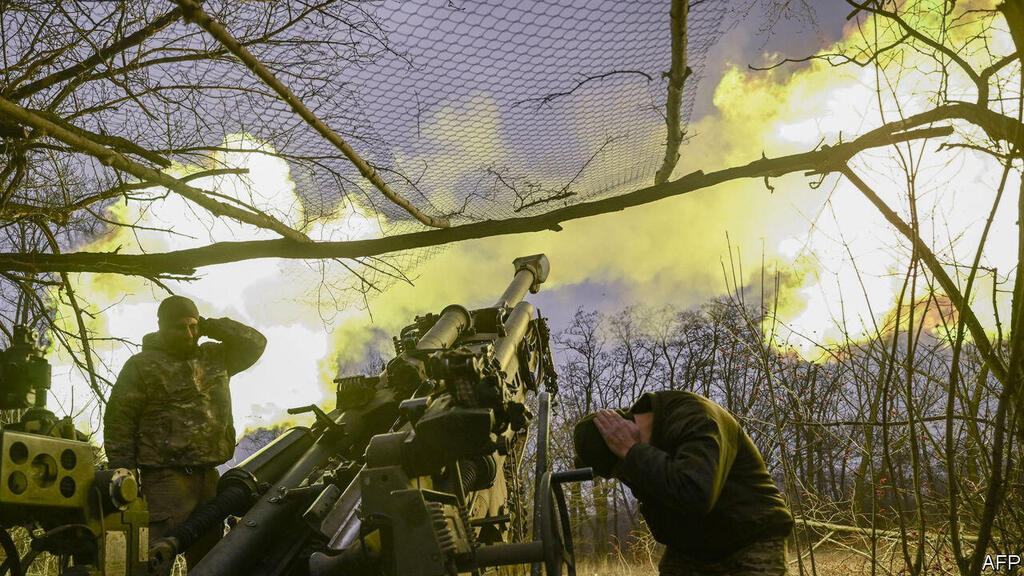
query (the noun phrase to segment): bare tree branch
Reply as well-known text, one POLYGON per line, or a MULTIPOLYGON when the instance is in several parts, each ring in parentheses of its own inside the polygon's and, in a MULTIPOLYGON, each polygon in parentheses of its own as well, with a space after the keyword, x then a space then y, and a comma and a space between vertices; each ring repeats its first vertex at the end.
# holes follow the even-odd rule
POLYGON ((979 350, 989 364, 994 376, 1009 387, 1007 366, 994 350, 984 329, 969 303, 965 301, 957 285, 945 270, 932 250, 908 224, 894 211, 858 176, 846 165, 838 170, 845 177, 853 183, 897 230, 912 243, 924 262, 963 317, 979 350))
POLYGON ((65 254, 15 253, 0 254, 0 270, 29 272, 52 271, 79 272, 85 271, 134 275, 176 274, 191 275, 199 267, 256 258, 316 259, 327 258, 357 258, 484 237, 548 230, 561 230, 560 222, 617 211, 743 178, 778 177, 792 172, 809 171, 815 174, 842 170, 849 159, 863 150, 911 140, 946 136, 952 133, 952 127, 938 127, 894 134, 876 130, 852 141, 808 152, 775 158, 763 158, 746 165, 708 173, 697 171, 672 182, 653 186, 618 196, 569 206, 534 216, 485 221, 442 229, 417 232, 375 239, 335 242, 300 242, 290 239, 216 243, 199 248, 161 253, 135 255, 110 253, 69 253, 65 254))
POLYGON ((548 94, 544 96, 525 99, 513 102, 512 107, 536 102, 539 108, 557 99, 570 95, 588 83, 597 80, 619 75, 639 75, 645 78, 650 83, 652 80, 651 76, 643 71, 635 70, 614 70, 612 71, 587 77, 577 82, 575 86, 565 91, 548 94))
MULTIPOLYGON (((106 397, 100 388, 97 377, 97 372, 94 366, 92 348, 86 326, 83 317, 84 312, 80 305, 74 289, 67 273, 59 272, 61 282, 66 293, 74 314, 84 357, 85 366, 91 389, 99 402, 105 405, 106 397)), ((55 253, 60 253, 60 246, 55 236, 45 223, 39 222, 39 228, 44 233, 51 250, 55 253)))
POLYGON ((656 171, 655 184, 666 182, 670 177, 679 159, 679 149, 684 137, 681 118, 681 107, 684 84, 691 71, 687 65, 687 35, 686 28, 689 0, 672 0, 670 13, 671 31, 671 63, 668 75, 668 92, 665 117, 667 132, 665 155, 662 166, 656 171))
POLYGON ((139 45, 154 34, 167 27, 179 18, 181 14, 180 9, 176 8, 162 15, 146 26, 117 42, 103 48, 81 62, 14 90, 8 94, 0 93, 6 98, 17 101, 64 81, 85 73, 117 54, 121 53, 133 46, 139 45))
POLYGON ((103 146, 81 135, 56 125, 38 114, 21 107, 5 99, 0 98, 0 113, 18 122, 32 127, 84 153, 95 157, 103 164, 125 172, 155 185, 166 187, 216 215, 227 217, 262 228, 274 231, 286 238, 300 242, 310 242, 309 238, 272 217, 254 213, 212 199, 202 190, 188 185, 176 178, 130 160, 120 153, 103 146))
POLYGON ((185 19, 196 24, 205 30, 237 57, 257 76, 272 89, 305 121, 346 156, 359 171, 361 175, 369 181, 390 200, 405 210, 419 221, 428 226, 443 228, 451 225, 447 219, 435 218, 425 214, 396 192, 384 181, 376 170, 368 163, 340 136, 315 115, 291 90, 280 81, 254 56, 220 24, 204 11, 198 3, 191 0, 176 0, 185 14, 185 19))

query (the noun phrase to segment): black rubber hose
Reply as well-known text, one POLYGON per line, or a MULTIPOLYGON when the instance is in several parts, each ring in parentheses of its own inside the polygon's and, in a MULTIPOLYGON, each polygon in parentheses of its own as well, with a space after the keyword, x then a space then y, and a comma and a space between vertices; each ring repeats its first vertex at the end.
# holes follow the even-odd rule
POLYGON ((478 474, 478 462, 474 460, 464 460, 459 463, 463 488, 467 492, 474 491, 477 483, 478 474))
POLYGON ((8 573, 12 576, 23 576, 23 572, 19 553, 13 540, 6 528, 0 526, 0 547, 3 548, 6 558, 0 568, 0 573, 8 573))
MULTIPOLYGON (((23 572, 27 573, 32 564, 41 552, 46 551, 54 552, 48 546, 48 541, 54 537, 68 532, 77 531, 81 532, 80 537, 84 538, 86 541, 95 542, 96 536, 89 526, 82 524, 64 524, 51 529, 39 536, 33 537, 30 549, 20 561, 20 567, 23 572)), ((4 572, 0 567, 0 575, 4 572)))
POLYGON ((236 485, 226 488, 212 500, 198 509, 184 522, 173 529, 168 535, 178 540, 178 553, 185 551, 202 537, 210 530, 215 528, 230 515, 238 515, 244 512, 251 500, 252 496, 245 488, 236 485))
POLYGON ((481 490, 493 484, 496 473, 496 469, 494 461, 488 456, 484 456, 470 459, 464 459, 459 461, 460 473, 464 490, 470 492, 481 490))

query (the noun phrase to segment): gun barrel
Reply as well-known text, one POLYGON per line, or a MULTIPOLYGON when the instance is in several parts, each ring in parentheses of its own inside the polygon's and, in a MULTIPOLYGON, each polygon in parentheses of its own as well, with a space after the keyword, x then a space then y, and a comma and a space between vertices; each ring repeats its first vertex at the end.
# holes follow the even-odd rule
POLYGON ((358 515, 358 507, 361 503, 362 493, 362 485, 359 473, 344 491, 332 510, 322 524, 321 530, 328 532, 329 542, 328 547, 334 550, 342 550, 357 540, 360 534, 361 520, 358 515))
MULTIPOLYGON (((259 485, 264 482, 271 483, 276 482, 300 456, 306 452, 313 443, 314 437, 309 428, 303 427, 293 427, 253 454, 240 464, 229 470, 222 476, 218 484, 218 493, 223 492, 232 485, 240 485, 250 494, 259 494, 259 485)), ((232 514, 240 514, 244 511, 236 511, 232 514)))
POLYGON ((462 306, 452 304, 443 309, 438 320, 416 344, 416 349, 441 349, 449 347, 463 331, 472 324, 472 318, 469 311, 462 306))
POLYGON ((297 509, 303 503, 294 498, 280 497, 289 490, 299 486, 315 468, 323 464, 336 450, 327 442, 320 442, 312 445, 301 458, 284 475, 281 479, 254 504, 239 523, 188 573, 192 576, 222 576, 226 574, 241 574, 250 573, 249 568, 257 552, 264 549, 275 536, 273 527, 285 525, 284 520, 296 515, 297 509))
POLYGON ((242 515, 258 496, 260 483, 275 483, 287 470, 297 458, 307 451, 314 441, 310 429, 303 427, 293 427, 235 467, 226 472, 219 481, 217 497, 194 512, 187 520, 174 528, 168 535, 177 542, 177 552, 185 551, 212 529, 217 528, 228 515, 242 515))
POLYGON ((505 321, 506 335, 496 343, 494 355, 503 370, 507 369, 511 360, 515 354, 518 346, 524 336, 530 320, 534 312, 534 307, 528 302, 523 301, 518 303, 505 321))
POLYGON ((533 283, 533 273, 528 270, 519 270, 516 274, 513 280, 499 299, 495 304, 495 308, 505 308, 513 306, 522 300, 528 290, 533 283))
POLYGON ((540 285, 546 281, 550 268, 549 261, 543 253, 534 255, 517 258, 513 261, 516 271, 514 279, 493 307, 500 308, 510 308, 516 306, 523 298, 528 290, 534 293, 538 291, 540 285))

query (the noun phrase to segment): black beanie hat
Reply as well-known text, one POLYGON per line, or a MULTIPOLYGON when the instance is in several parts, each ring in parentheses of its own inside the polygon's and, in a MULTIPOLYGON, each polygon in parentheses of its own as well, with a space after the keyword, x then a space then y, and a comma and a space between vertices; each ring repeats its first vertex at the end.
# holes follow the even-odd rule
POLYGON ((190 299, 182 296, 172 295, 163 300, 159 306, 157 313, 159 321, 176 320, 185 317, 193 317, 199 320, 200 316, 196 304, 190 299))
MULTIPOLYGON (((573 433, 573 440, 576 457, 575 466, 580 467, 591 467, 596 475, 606 478, 612 477, 612 472, 619 459, 608 447, 594 420, 596 414, 589 414, 580 420, 575 426, 573 433)), ((633 416, 628 410, 615 410, 622 417, 629 420, 634 420, 633 416)))

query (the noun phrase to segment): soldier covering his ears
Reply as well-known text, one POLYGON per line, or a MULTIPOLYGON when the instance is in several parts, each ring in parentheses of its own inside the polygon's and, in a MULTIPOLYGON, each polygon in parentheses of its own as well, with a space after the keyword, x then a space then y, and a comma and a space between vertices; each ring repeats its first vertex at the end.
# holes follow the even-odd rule
POLYGON ((582 419, 574 428, 574 444, 578 463, 593 468, 596 475, 618 478, 631 488, 654 538, 667 546, 659 567, 661 576, 784 576, 787 571, 785 540, 793 527, 793 518, 774 483, 756 446, 725 409, 701 395, 683 391, 663 391, 643 394, 629 410, 603 410, 582 419))
MULTIPOLYGON (((250 367, 261 357, 266 344, 266 338, 258 331, 228 318, 202 318, 194 302, 182 296, 171 296, 162 301, 158 309, 158 331, 144 336, 142 350, 125 363, 111 392, 104 418, 105 449, 110 466, 140 470, 141 488, 150 510, 150 541, 156 541, 186 519, 194 510, 214 497, 219 476, 215 467, 233 457, 235 442, 228 378, 250 367), (201 335, 220 342, 199 343, 201 335)), ((194 565, 220 539, 221 533, 212 533, 185 552, 189 566, 194 565)))

